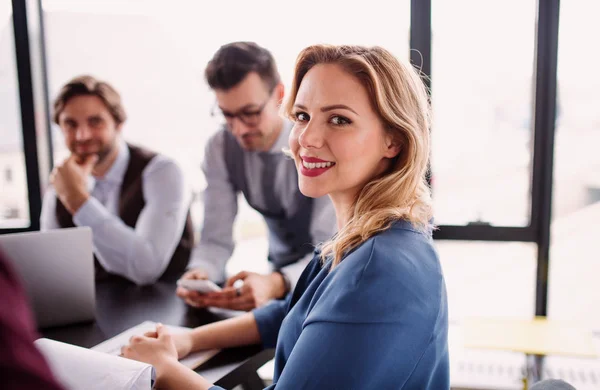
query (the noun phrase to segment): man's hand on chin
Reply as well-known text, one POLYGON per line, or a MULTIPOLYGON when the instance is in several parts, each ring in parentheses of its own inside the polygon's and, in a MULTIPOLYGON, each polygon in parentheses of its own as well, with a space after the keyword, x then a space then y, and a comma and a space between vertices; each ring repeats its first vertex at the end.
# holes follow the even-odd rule
POLYGON ((87 188, 87 178, 91 173, 98 160, 98 156, 94 154, 86 157, 79 164, 76 156, 72 155, 61 164, 55 167, 50 176, 50 181, 56 192, 57 196, 71 214, 73 216, 87 200, 90 195, 87 188))

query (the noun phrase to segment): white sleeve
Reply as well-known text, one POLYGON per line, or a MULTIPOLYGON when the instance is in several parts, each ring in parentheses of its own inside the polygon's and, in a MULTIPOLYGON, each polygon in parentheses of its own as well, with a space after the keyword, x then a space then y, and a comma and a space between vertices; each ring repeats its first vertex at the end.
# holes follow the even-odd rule
POLYGON ((60 228, 56 215, 56 193, 53 187, 49 186, 46 191, 44 195, 40 217, 40 229, 43 231, 60 228))
POLYGON ((145 200, 145 205, 138 218, 135 228, 128 227, 118 216, 113 215, 92 196, 75 214, 72 219, 77 226, 89 226, 93 233, 93 240, 98 260, 103 267, 109 272, 121 275, 140 285, 150 284, 156 281, 166 269, 184 230, 191 197, 180 168, 171 160, 159 155, 150 162, 143 172, 143 189, 145 200))

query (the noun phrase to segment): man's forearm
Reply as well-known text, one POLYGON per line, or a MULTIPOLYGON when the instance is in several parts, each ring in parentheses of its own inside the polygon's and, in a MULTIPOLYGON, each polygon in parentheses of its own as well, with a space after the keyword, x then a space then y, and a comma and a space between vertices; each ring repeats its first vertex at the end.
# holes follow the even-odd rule
POLYGON ((90 196, 90 194, 86 192, 73 192, 75 193, 66 194, 61 197, 61 201, 64 205, 71 215, 73 215, 86 203, 90 196))
MULTIPOLYGON (((171 255, 164 249, 170 249, 176 245, 172 242, 165 242, 159 241, 163 244, 158 246, 160 231, 156 230, 152 236, 142 236, 137 230, 126 225, 119 217, 112 214, 92 196, 87 203, 73 217, 75 226, 87 226, 92 229, 94 246, 99 262, 108 271, 123 276, 137 284, 144 285, 152 283, 159 278, 169 260, 165 255, 171 255)), ((166 217, 160 227, 171 234, 176 230, 180 232, 179 228, 166 217)), ((164 235, 159 240, 165 240, 170 237, 164 235)), ((138 220, 138 226, 143 218, 141 214, 138 220)))

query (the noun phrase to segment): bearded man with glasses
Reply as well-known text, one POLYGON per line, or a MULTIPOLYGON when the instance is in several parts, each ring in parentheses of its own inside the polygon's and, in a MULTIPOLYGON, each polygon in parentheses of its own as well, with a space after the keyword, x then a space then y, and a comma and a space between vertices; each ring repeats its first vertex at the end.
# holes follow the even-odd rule
POLYGON ((303 270, 312 257, 316 245, 329 239, 335 231, 335 213, 328 197, 313 199, 303 196, 298 188, 297 172, 293 161, 282 152, 287 146, 292 123, 278 115, 284 94, 284 89, 272 53, 252 42, 235 42, 223 46, 216 52, 205 70, 206 80, 216 96, 216 104, 211 113, 223 116, 224 125, 207 143, 203 166, 207 184, 204 196, 204 219, 199 243, 193 252, 188 272, 182 278, 189 279, 208 279, 225 285, 222 291, 203 295, 180 286, 176 293, 190 305, 196 307, 218 307, 237 310, 251 310, 272 300, 284 298, 294 287, 303 270), (233 225, 238 209, 238 193, 243 194, 248 204, 263 216, 267 225, 269 247, 268 258, 273 271, 266 275, 243 271, 229 278, 225 274, 225 266, 234 251, 233 225), (243 280, 243 286, 234 288, 233 283, 239 280, 243 280))

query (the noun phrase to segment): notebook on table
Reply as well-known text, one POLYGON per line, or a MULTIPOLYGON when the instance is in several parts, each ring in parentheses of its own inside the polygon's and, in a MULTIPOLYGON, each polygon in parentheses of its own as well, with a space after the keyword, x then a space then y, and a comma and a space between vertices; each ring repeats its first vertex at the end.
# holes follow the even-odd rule
MULTIPOLYGON (((101 343, 90 349, 79 347, 69 344, 43 338, 36 341, 36 345, 48 362, 54 374, 66 389, 105 390, 103 389, 124 390, 152 389, 155 378, 155 370, 151 365, 120 357, 121 347, 128 344, 130 338, 135 335, 142 335, 146 332, 156 330, 156 322, 146 321, 123 332, 112 338, 101 343)), ((190 369, 196 368, 217 354, 221 350, 208 350, 190 354, 191 355, 179 361, 190 369)), ((191 330, 190 328, 165 325, 173 333, 179 333, 191 330)))

